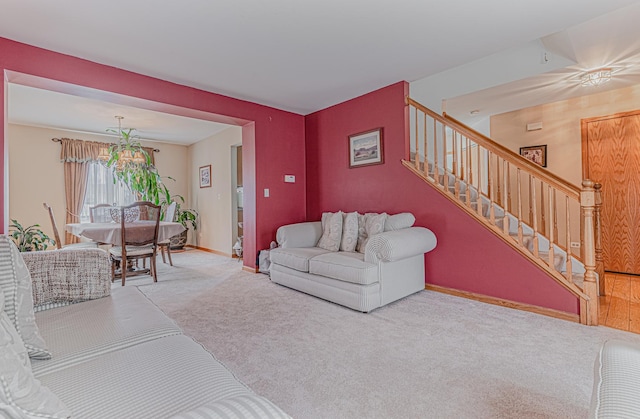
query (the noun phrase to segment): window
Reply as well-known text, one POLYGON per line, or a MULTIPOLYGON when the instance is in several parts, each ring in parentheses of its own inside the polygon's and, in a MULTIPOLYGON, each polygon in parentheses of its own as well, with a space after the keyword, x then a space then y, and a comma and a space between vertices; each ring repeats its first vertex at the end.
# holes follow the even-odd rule
POLYGON ((82 210, 80 216, 80 222, 90 222, 89 208, 98 204, 106 203, 120 206, 124 205, 128 205, 136 201, 135 196, 122 182, 114 183, 113 177, 111 169, 98 162, 91 162, 89 165, 89 172, 87 178, 87 186, 85 198, 82 210))

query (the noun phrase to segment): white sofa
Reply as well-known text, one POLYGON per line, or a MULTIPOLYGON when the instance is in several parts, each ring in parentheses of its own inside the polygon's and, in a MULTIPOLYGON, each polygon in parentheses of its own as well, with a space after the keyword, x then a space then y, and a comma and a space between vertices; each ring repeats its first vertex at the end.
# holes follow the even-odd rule
POLYGON ((595 362, 593 391, 591 401, 589 418, 597 419, 632 419, 640 418, 640 345, 619 340, 609 340, 604 343, 595 362))
MULTIPOLYGON (((384 231, 368 237, 360 251, 332 251, 317 246, 325 232, 322 222, 308 222, 288 225, 278 228, 276 237, 279 247, 270 250, 270 277, 273 282, 362 312, 367 312, 424 289, 425 281, 424 254, 434 249, 437 243, 434 233, 426 228, 412 226, 415 220, 412 214, 404 213, 386 218, 384 231)), ((362 233, 362 216, 360 214, 360 232, 362 233)))
MULTIPOLYGON (((266 399, 257 395, 236 379, 232 373, 201 345, 183 334, 180 328, 135 287, 119 287, 111 292, 111 273, 108 254, 100 249, 66 250, 16 254, 8 261, 5 236, 0 236, 0 274, 5 292, 4 309, 16 301, 14 294, 8 298, 12 272, 16 282, 23 284, 13 288, 25 297, 24 276, 30 274, 33 284, 31 314, 26 315, 26 321, 35 319, 38 331, 17 324, 12 333, 19 329, 23 336, 21 341, 30 356, 25 358, 16 345, 13 351, 7 344, 21 339, 1 339, 0 379, 13 384, 0 388, 0 417, 19 418, 137 418, 290 418, 283 411, 266 399), (33 349, 43 346, 39 353, 33 349), (15 355, 13 361, 6 358, 15 355)), ((5 321, 0 333, 9 331, 5 321)), ((3 320, 8 314, 0 309, 3 320)))

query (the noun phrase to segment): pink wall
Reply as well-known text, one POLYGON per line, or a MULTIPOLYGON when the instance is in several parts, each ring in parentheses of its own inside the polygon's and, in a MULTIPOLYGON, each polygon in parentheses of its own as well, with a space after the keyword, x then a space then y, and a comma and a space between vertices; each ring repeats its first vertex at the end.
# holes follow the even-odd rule
POLYGON ((579 306, 578 300, 507 245, 401 165, 401 159, 405 158, 407 129, 405 98, 408 93, 408 83, 400 82, 357 98, 309 115, 305 118, 306 132, 307 179, 307 215, 309 220, 318 220, 323 211, 346 211, 395 213, 409 211, 416 216, 416 224, 433 230, 439 240, 437 248, 425 256, 427 283, 578 314, 579 306), (351 169, 348 168, 348 135, 364 131, 381 126, 384 131, 384 164, 351 169))
MULTIPOLYGON (((255 267, 256 250, 266 248, 279 225, 304 220, 306 214, 305 185, 304 117, 299 115, 252 103, 180 85, 65 55, 0 38, 0 70, 20 73, 153 101, 161 104, 172 105, 210 113, 212 120, 228 122, 232 119, 254 124, 253 129, 243 129, 243 143, 255 141, 246 148, 253 148, 252 167, 244 166, 247 174, 255 173, 254 177, 245 177, 245 187, 253 188, 256 193, 253 203, 255 208, 248 208, 244 211, 255 211, 254 233, 245 228, 245 266, 255 267), (283 182, 284 174, 296 174, 297 184, 287 184, 283 182), (270 189, 270 198, 264 198, 262 192, 265 187, 270 189), (252 179, 256 181, 251 185, 246 184, 252 179)), ((5 154, 3 150, 1 177, 4 186, 5 154)), ((0 147, 5 151, 5 130, 0 135, 0 147)), ((5 104, 3 102, 0 117, 4 127, 5 104)), ((6 219, 5 202, 2 198, 2 219, 6 219)), ((0 229, 3 233, 7 225, 3 223, 0 229)), ((247 200, 249 206, 253 201, 247 200)))

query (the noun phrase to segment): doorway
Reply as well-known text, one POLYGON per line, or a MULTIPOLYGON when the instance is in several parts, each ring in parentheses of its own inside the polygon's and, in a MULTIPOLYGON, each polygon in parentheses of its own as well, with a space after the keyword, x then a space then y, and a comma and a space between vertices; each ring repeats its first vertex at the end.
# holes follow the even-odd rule
POLYGON ((606 271, 640 276, 640 226, 637 222, 640 218, 640 110, 634 111, 581 120, 583 164, 583 178, 602 184, 602 209, 601 214, 604 267, 606 271))
POLYGON ((243 194, 242 155, 242 145, 231 145, 231 168, 232 174, 231 178, 232 198, 232 238, 234 244, 232 250, 232 257, 242 258, 243 248, 243 236, 244 218, 243 214, 244 204, 243 194))

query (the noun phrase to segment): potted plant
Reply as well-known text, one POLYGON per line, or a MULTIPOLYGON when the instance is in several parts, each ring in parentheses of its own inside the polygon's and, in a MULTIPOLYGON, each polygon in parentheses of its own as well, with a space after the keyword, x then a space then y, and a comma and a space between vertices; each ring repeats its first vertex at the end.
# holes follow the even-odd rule
POLYGON ((161 198, 169 193, 156 167, 151 163, 151 157, 143 148, 138 140, 139 136, 131 134, 135 129, 118 129, 118 131, 110 129, 106 131, 118 134, 121 140, 116 144, 112 144, 108 150, 108 156, 103 158, 107 167, 114 169, 114 182, 118 181, 122 181, 130 190, 136 194, 138 200, 150 201, 158 206, 161 202, 161 198))
POLYGON ((183 232, 171 238, 171 249, 182 249, 187 241, 188 228, 192 228, 194 231, 197 230, 197 222, 198 214, 196 210, 183 208, 181 206, 185 201, 181 195, 171 195, 167 190, 162 200, 163 209, 167 207, 172 201, 176 202, 176 208, 174 218, 175 219, 166 221, 173 221, 181 223, 186 228, 183 232))
POLYGON ((24 228, 17 220, 13 219, 12 218, 10 226, 10 236, 16 244, 20 252, 36 251, 45 250, 47 249, 49 245, 55 245, 55 240, 52 239, 41 230, 39 224, 35 224, 24 228))
MULTIPOLYGON (((138 141, 139 136, 133 134, 134 129, 121 129, 117 130, 110 129, 106 131, 117 134, 120 138, 117 144, 111 145, 108 150, 108 156, 104 158, 106 166, 114 169, 114 182, 121 181, 133 192, 137 195, 137 199, 151 202, 157 205, 162 205, 164 218, 164 210, 172 201, 176 201, 176 210, 174 220, 181 223, 185 228, 184 232, 171 238, 171 249, 182 249, 187 241, 187 232, 189 228, 196 230, 198 214, 196 210, 180 208, 185 201, 181 195, 172 195, 163 181, 156 167, 152 164, 150 155, 146 152, 138 141)), ((167 179, 175 180, 168 176, 167 179)))

